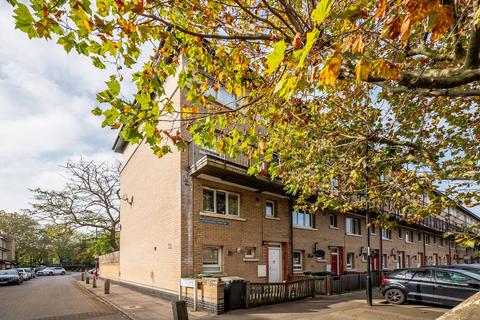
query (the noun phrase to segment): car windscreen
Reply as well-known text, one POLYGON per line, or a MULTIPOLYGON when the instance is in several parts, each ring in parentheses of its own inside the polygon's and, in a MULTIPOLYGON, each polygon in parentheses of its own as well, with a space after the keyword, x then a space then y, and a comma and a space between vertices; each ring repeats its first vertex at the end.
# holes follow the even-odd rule
POLYGON ((18 273, 14 270, 0 270, 0 275, 15 275, 18 273))
POLYGON ((415 273, 410 270, 399 270, 401 271, 396 271, 389 274, 388 275, 389 278, 406 279, 410 279, 414 276, 412 275, 415 273))

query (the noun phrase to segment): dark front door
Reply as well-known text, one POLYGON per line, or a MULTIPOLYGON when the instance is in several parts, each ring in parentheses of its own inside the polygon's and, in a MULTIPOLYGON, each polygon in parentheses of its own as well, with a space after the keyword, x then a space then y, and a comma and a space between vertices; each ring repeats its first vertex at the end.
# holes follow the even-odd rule
POLYGON ((431 270, 427 269, 428 270, 422 270, 415 272, 412 278, 406 285, 408 292, 408 299, 425 302, 435 302, 434 295, 434 288, 435 284, 432 278, 431 270))
POLYGON ((434 294, 437 303, 445 304, 451 306, 455 306, 469 297, 480 290, 469 285, 469 283, 479 285, 479 282, 465 275, 451 271, 439 270, 435 270, 435 281, 434 294))

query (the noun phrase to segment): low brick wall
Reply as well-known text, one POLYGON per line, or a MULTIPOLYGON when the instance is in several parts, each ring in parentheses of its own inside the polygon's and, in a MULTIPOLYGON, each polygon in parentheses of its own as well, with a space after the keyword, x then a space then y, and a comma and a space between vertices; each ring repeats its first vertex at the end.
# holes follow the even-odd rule
MULTIPOLYGON (((219 314, 224 313, 225 309, 224 298, 224 283, 218 279, 214 278, 203 278, 197 280, 198 287, 197 290, 197 305, 199 309, 205 310, 212 313, 219 314)), ((186 301, 189 306, 193 306, 194 294, 194 288, 182 288, 182 299, 186 301)))
POLYGON ((110 279, 115 280, 120 279, 120 264, 119 260, 120 256, 120 252, 119 251, 113 252, 99 257, 99 272, 101 277, 110 279))

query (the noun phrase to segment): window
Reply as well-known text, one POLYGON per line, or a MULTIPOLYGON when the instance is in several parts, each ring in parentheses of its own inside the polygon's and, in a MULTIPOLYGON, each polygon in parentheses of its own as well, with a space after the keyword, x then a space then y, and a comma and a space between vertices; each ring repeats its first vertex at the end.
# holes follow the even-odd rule
POLYGON ((202 271, 205 273, 217 273, 221 272, 221 247, 207 246, 203 248, 203 267, 202 271))
POLYGON ((275 209, 275 203, 272 201, 267 200, 265 204, 265 215, 268 217, 274 217, 276 216, 275 209))
POLYGON ((402 238, 402 229, 398 228, 398 237, 401 238, 402 238))
POLYGON ((359 219, 351 218, 346 218, 346 233, 352 235, 361 235, 361 223, 359 219))
POLYGON ((382 229, 382 239, 387 240, 391 240, 392 238, 391 230, 386 229, 382 229))
POLYGON ((338 214, 330 214, 330 228, 338 228, 337 215, 338 214))
POLYGON ((418 232, 418 241, 421 241, 421 234, 422 233, 418 232))
POLYGON ((237 105, 237 99, 236 95, 232 93, 228 93, 223 85, 219 85, 218 90, 215 90, 213 86, 213 81, 211 81, 211 85, 205 94, 208 98, 208 96, 212 96, 213 97, 215 101, 232 109, 236 109, 237 105))
POLYGON ((203 211, 213 212, 214 213, 226 215, 239 215, 239 195, 235 193, 212 189, 208 188, 203 188, 203 211))
POLYGON ((458 273, 446 271, 435 270, 435 274, 436 282, 444 283, 448 283, 460 285, 467 285, 468 282, 472 281, 472 278, 469 277, 458 273))
POLYGON ((309 228, 313 228, 313 216, 311 213, 307 213, 302 211, 295 211, 293 212, 292 213, 292 217, 293 225, 298 227, 309 228))
POLYGON ((382 254, 381 265, 382 263, 382 269, 386 269, 387 267, 387 254, 382 254))
POLYGON ((406 231, 405 234, 405 241, 408 243, 413 243, 413 231, 406 231))
POLYGON ((376 234, 376 226, 374 224, 370 224, 370 233, 374 235, 376 234))
POLYGON ((353 270, 354 268, 354 253, 352 252, 348 252, 346 258, 346 269, 349 270, 353 270))
POLYGON ((406 255, 406 267, 409 268, 411 267, 411 259, 410 255, 406 255))
POLYGON ((444 241, 443 237, 440 237, 439 240, 439 247, 443 247, 444 245, 444 241))
POLYGON ((253 247, 246 247, 245 250, 245 256, 243 256, 247 259, 254 259, 255 257, 255 248, 253 247))
POLYGON ((424 270, 416 272, 412 279, 414 280, 421 281, 431 281, 431 277, 430 270, 424 270))
POLYGON ((426 234, 424 236, 424 240, 426 245, 430 245, 430 235, 426 234))
POLYGON ((303 264, 302 251, 295 250, 294 252, 293 250, 293 272, 302 272, 303 268, 303 264))

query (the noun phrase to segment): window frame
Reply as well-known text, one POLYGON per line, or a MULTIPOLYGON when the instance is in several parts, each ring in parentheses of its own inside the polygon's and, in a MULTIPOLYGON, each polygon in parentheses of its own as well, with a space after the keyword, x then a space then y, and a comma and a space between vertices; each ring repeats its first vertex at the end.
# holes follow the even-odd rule
POLYGON ((204 245, 202 249, 202 273, 211 274, 215 274, 222 273, 222 267, 223 251, 221 246, 208 245, 204 245), (218 270, 208 271, 205 270, 205 265, 203 253, 203 249, 204 250, 209 248, 212 248, 218 250, 218 259, 217 264, 210 264, 207 266, 212 267, 218 267, 218 270))
POLYGON ((346 217, 345 222, 345 230, 347 235, 360 236, 362 236, 362 232, 361 227, 362 229, 361 220, 358 218, 350 217, 346 217), (355 233, 355 225, 356 224, 352 223, 354 221, 358 222, 358 233, 355 233), (346 222, 350 220, 351 222, 349 223, 350 222, 346 222), (350 225, 350 229, 349 231, 349 227, 350 225))
POLYGON ((347 252, 346 257, 345 263, 346 269, 347 271, 351 271, 355 269, 355 253, 353 252, 347 252), (349 256, 351 259, 350 264, 349 261, 349 256))
POLYGON ((315 225, 314 220, 314 214, 304 211, 300 210, 296 211, 297 210, 293 210, 291 214, 292 216, 292 226, 294 227, 306 229, 314 229, 315 225), (304 215, 303 220, 304 223, 302 224, 298 224, 298 216, 301 212, 302 215, 304 215), (309 222, 310 220, 310 225, 306 225, 305 222, 305 215, 311 216, 310 217, 309 222), (294 217, 295 213, 297 216, 297 221, 296 223, 294 217))
POLYGON ((392 234, 391 229, 386 229, 382 228, 381 234, 382 238, 382 240, 392 240, 392 234), (385 235, 386 232, 389 236, 390 237, 386 237, 386 233, 385 235))
POLYGON ((413 231, 409 230, 406 230, 405 233, 405 242, 408 243, 413 243, 413 239, 414 235, 413 236, 413 231))
POLYGON ((338 215, 334 213, 330 213, 329 216, 329 227, 332 229, 338 229, 338 215), (334 224, 332 224, 332 219, 334 220, 334 224))
POLYGON ((303 251, 301 250, 293 250, 292 253, 292 263, 293 273, 302 273, 303 271, 303 251), (294 256, 297 252, 298 253, 300 257, 300 263, 295 264, 295 260, 294 256), (301 268, 298 268, 299 267, 301 268))
POLYGON ((277 217, 276 206, 276 202, 272 200, 265 200, 265 217, 269 218, 273 218, 277 217), (267 212, 267 205, 270 204, 272 205, 272 215, 268 215, 267 212))
POLYGON ((233 192, 221 189, 217 189, 209 187, 203 186, 202 189, 202 211, 205 212, 212 213, 224 216, 229 216, 240 217, 241 215, 240 209, 241 197, 239 193, 235 192, 233 192), (203 200, 204 192, 205 190, 209 190, 214 192, 213 203, 214 211, 212 211, 204 209, 204 205, 203 200), (217 210, 217 192, 220 192, 225 193, 225 213, 219 213, 217 210), (233 195, 237 196, 238 200, 238 204, 237 208, 238 214, 232 214, 230 213, 229 202, 229 195, 233 195))
POLYGON ((254 247, 245 247, 245 251, 244 258, 247 259, 255 259, 255 254, 256 248, 254 247), (247 254, 247 251, 250 250, 250 248, 252 252, 251 254, 247 254))
POLYGON ((430 236, 429 234, 425 234, 423 238, 424 238, 424 244, 428 246, 430 246, 431 242, 430 240, 430 236), (428 242, 427 240, 428 238, 428 242))

